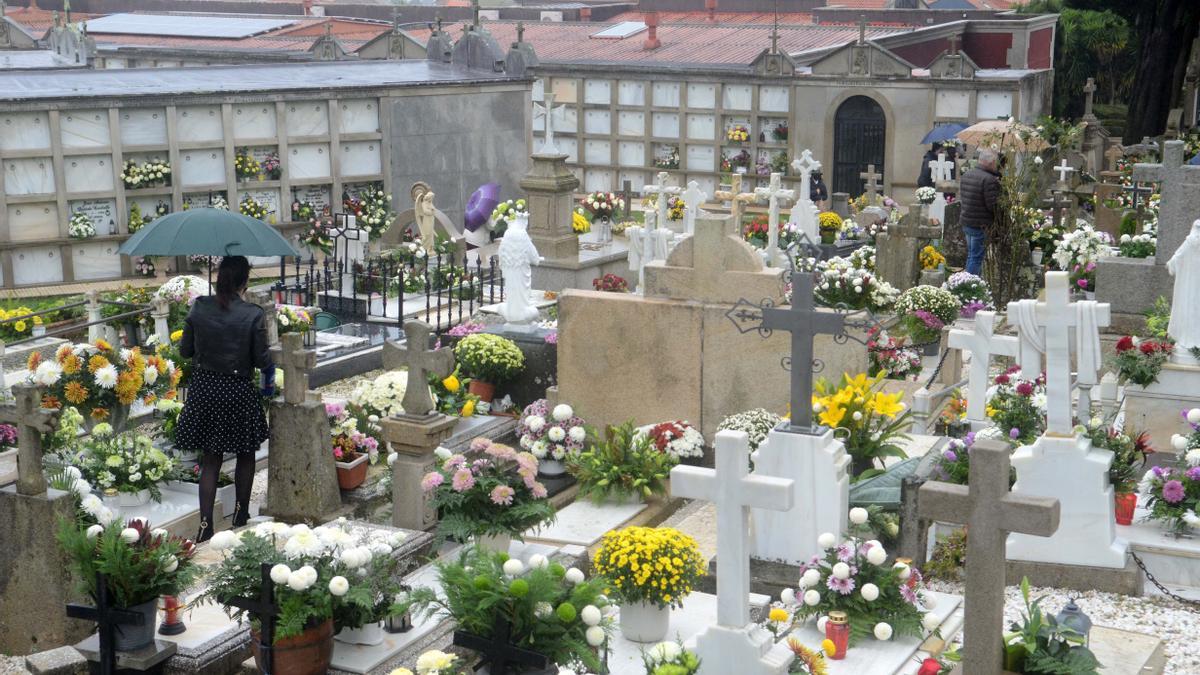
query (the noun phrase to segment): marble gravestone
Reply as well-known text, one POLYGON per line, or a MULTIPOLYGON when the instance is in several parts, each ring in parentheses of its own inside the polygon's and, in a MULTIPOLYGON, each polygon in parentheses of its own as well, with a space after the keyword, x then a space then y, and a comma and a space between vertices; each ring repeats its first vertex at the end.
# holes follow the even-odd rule
POLYGON ((781 183, 782 174, 775 172, 771 174, 768 186, 755 189, 755 194, 760 200, 765 199, 768 203, 768 239, 764 257, 766 264, 770 267, 780 267, 786 265, 786 256, 780 251, 778 243, 779 236, 780 200, 795 201, 796 194, 794 190, 783 189, 781 183))
POLYGON ((819 226, 819 211, 811 198, 811 175, 822 168, 821 163, 813 158, 811 150, 805 149, 799 158, 792 161, 791 166, 797 173, 799 177, 799 196, 791 211, 790 222, 812 242, 820 241, 819 226))
POLYGON ((981 310, 975 316, 971 331, 955 328, 950 330, 947 343, 950 348, 969 352, 970 358, 967 393, 967 413, 966 418, 974 430, 982 429, 991 423, 986 414, 988 392, 992 382, 989 372, 992 355, 1017 356, 1019 341, 1016 337, 995 334, 995 311, 981 310))

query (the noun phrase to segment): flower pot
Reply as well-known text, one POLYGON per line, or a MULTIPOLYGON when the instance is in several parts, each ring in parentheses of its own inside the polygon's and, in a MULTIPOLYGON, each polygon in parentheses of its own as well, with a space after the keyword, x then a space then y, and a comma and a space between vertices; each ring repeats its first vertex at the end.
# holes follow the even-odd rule
POLYGON ((96 426, 102 422, 107 422, 112 426, 114 433, 119 433, 125 431, 127 425, 130 412, 130 405, 117 404, 109 408, 109 413, 107 417, 103 419, 97 419, 85 414, 84 417, 84 427, 90 434, 96 426))
POLYGON ((46 332, 46 327, 43 325, 33 325, 31 333, 33 337, 43 337, 46 332))
POLYGON ((1117 524, 1131 526, 1138 499, 1136 493, 1115 493, 1115 519, 1117 524))
POLYGON ((157 598, 126 609, 142 615, 143 619, 142 625, 131 625, 125 624, 119 625, 115 631, 115 647, 117 651, 134 651, 152 643, 155 635, 157 611, 157 598))
MULTIPOLYGON (((286 673, 290 675, 324 675, 328 670, 332 658, 333 642, 333 619, 328 619, 323 622, 307 629, 299 635, 275 641, 272 651, 272 666, 271 673, 286 673)), ((264 672, 260 652, 260 636, 257 630, 251 629, 251 645, 255 663, 260 672, 264 672)))
POLYGON ((550 477, 554 477, 562 475, 566 472, 566 467, 563 461, 547 458, 539 460, 538 469, 539 475, 550 477))
POLYGON ((1084 291, 1084 294, 1085 300, 1095 300, 1095 292, 1093 291, 1084 291))
POLYGON ((670 620, 670 607, 661 607, 657 605, 643 602, 629 604, 625 603, 620 604, 619 617, 620 629, 623 636, 630 641, 645 643, 655 643, 663 640, 668 632, 670 620))
POLYGON ((495 394, 495 385, 478 379, 472 379, 469 384, 468 389, 469 393, 476 395, 483 401, 491 403, 495 394))
POLYGON ((339 486, 340 490, 351 490, 360 486, 365 480, 367 474, 369 455, 365 453, 359 453, 355 458, 347 462, 335 461, 339 486))
POLYGON ((118 495, 118 505, 121 507, 135 507, 144 505, 148 503, 151 495, 149 489, 143 489, 136 492, 120 492, 118 495))
POLYGON ((478 535, 475 537, 477 545, 487 551, 507 553, 511 545, 512 537, 509 533, 504 535, 478 535))
POLYGON ((380 622, 375 622, 356 628, 344 628, 336 634, 335 640, 347 644, 365 645, 374 646, 382 643, 384 636, 384 632, 380 622))
POLYGON ((837 235, 838 233, 835 231, 823 231, 820 233, 821 243, 827 245, 832 245, 836 243, 837 235))
POLYGON ((642 504, 644 501, 641 495, 636 493, 611 493, 602 500, 601 504, 620 506, 642 504))
POLYGON ((1040 267, 1042 264, 1044 253, 1041 249, 1034 249, 1031 253, 1031 263, 1035 266, 1040 267))

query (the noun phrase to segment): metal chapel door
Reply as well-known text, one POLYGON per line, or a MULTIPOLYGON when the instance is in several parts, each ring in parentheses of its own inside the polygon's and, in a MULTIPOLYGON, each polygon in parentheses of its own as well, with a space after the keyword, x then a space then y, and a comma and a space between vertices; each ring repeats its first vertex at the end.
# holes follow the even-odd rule
POLYGON ((852 96, 840 105, 835 115, 833 192, 845 192, 853 199, 864 192, 864 182, 859 173, 867 171, 868 165, 874 165, 876 172, 883 174, 885 154, 886 130, 886 118, 880 105, 868 96, 852 96))

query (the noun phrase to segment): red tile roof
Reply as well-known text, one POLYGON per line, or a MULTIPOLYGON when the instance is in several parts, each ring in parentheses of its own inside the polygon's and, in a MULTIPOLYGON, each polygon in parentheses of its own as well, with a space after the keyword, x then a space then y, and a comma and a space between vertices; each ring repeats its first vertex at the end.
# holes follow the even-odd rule
MULTIPOLYGON (((773 24, 777 16, 771 12, 726 12, 718 11, 714 13, 715 22, 721 24, 773 24)), ((707 12, 702 10, 696 11, 659 11, 660 23, 709 23, 707 12)), ((810 25, 814 23, 812 13, 781 12, 778 16, 778 22, 782 25, 810 25)), ((644 13, 640 11, 627 11, 609 18, 605 22, 642 21, 644 13)))
MULTIPOLYGON (((21 7, 9 7, 4 11, 6 16, 22 26, 30 33, 40 38, 46 35, 53 26, 55 11, 37 8, 21 7)), ((72 12, 71 17, 73 22, 97 17, 103 15, 72 12)), ((60 17, 66 17, 62 12, 58 12, 60 17)))
MULTIPOLYGON (((651 51, 642 49, 648 31, 643 31, 624 39, 593 39, 589 37, 613 24, 606 22, 541 22, 525 24, 524 40, 533 45, 541 62, 584 63, 611 63, 636 62, 650 64, 694 64, 718 66, 748 65, 770 44, 771 24, 678 24, 660 23, 656 33, 663 46, 651 51)), ((779 48, 793 54, 805 51, 842 45, 858 39, 858 26, 781 26, 779 32, 779 48)), ((515 22, 488 22, 485 28, 505 47, 515 41, 515 22)), ((877 38, 911 30, 906 28, 890 28, 868 27, 867 38, 877 38)), ((414 27, 405 31, 423 45, 428 39, 430 31, 424 27, 414 27)), ((444 27, 455 41, 461 35, 462 24, 444 27)))

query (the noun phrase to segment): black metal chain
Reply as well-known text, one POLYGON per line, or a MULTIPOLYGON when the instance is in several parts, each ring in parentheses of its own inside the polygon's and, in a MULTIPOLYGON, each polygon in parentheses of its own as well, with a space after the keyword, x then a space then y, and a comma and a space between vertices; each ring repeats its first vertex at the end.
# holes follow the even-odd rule
POLYGON ((942 352, 937 365, 933 373, 926 383, 924 387, 928 390, 929 388, 937 378, 951 350, 946 348, 942 352))
POLYGON ((1200 606, 1200 601, 1184 598, 1174 593, 1167 588, 1149 571, 1144 563, 1136 553, 1131 550, 1130 554, 1136 564, 1146 576, 1147 580, 1151 582, 1158 590, 1168 597, 1180 603, 1200 606))

